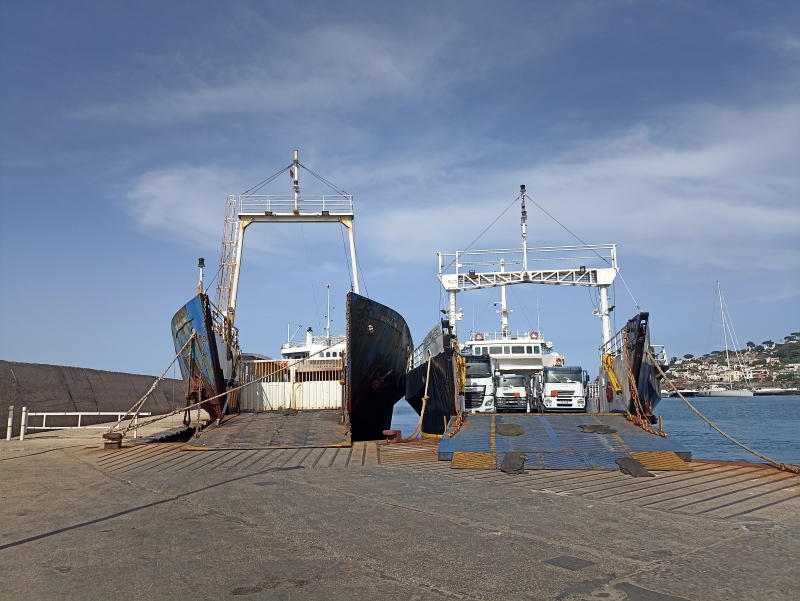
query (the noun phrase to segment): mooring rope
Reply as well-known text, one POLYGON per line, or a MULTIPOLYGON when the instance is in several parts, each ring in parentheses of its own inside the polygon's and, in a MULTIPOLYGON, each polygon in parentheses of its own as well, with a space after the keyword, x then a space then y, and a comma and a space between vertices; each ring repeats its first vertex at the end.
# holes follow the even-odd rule
POLYGON ((777 469, 796 474, 800 474, 800 467, 789 463, 783 463, 772 459, 750 448, 732 437, 723 431, 707 418, 683 396, 672 381, 668 378, 648 348, 647 352, 659 372, 679 397, 686 403, 689 408, 711 427, 727 439, 743 449, 765 461, 777 469))
MULTIPOLYGON (((132 425, 136 422, 136 416, 148 397, 163 380, 166 374, 188 345, 197 337, 197 333, 193 332, 192 334, 173 359, 161 375, 154 382, 144 396, 139 399, 125 415, 121 415, 117 422, 110 428, 108 432, 112 432, 119 427, 126 416, 133 414, 130 426, 123 431, 126 432, 130 430, 132 425)), ((139 427, 138 422, 135 427, 139 427)))
POLYGON ((422 398, 422 406, 419 419, 416 427, 412 434, 409 436, 400 440, 400 442, 408 442, 416 439, 420 433, 422 428, 425 411, 428 399, 428 386, 430 378, 431 356, 430 350, 428 350, 427 373, 426 377, 424 394, 422 398))
MULTIPOLYGON (((294 366, 303 361, 331 348, 336 345, 331 345, 322 348, 306 357, 299 359, 276 368, 263 376, 210 398, 204 399, 196 403, 176 409, 169 413, 158 416, 146 421, 136 424, 136 428, 141 428, 171 416, 186 412, 196 408, 200 409, 202 404, 219 398, 259 382, 274 375, 280 371, 294 366)), ((134 427, 132 422, 125 430, 122 430, 123 434, 135 428, 134 427)), ((178 354, 179 356, 194 336, 187 342, 178 354)), ((172 360, 171 366, 175 359, 172 360)))

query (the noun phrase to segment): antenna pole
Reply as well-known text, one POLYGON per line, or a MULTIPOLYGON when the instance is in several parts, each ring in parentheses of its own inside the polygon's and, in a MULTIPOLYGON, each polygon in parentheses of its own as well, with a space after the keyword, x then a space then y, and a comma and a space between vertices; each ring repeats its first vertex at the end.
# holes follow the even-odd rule
POLYGON ((524 184, 520 186, 521 206, 521 219, 522 241, 522 257, 523 271, 527 272, 527 215, 525 205, 526 188, 524 184))
POLYGON ((330 317, 330 283, 326 283, 327 291, 327 322, 325 330, 326 330, 326 334, 328 339, 327 344, 330 345, 331 318, 330 317))
POLYGON ((298 156, 299 156, 298 150, 294 150, 293 167, 293 184, 295 205, 294 207, 295 213, 299 213, 299 160, 298 156))

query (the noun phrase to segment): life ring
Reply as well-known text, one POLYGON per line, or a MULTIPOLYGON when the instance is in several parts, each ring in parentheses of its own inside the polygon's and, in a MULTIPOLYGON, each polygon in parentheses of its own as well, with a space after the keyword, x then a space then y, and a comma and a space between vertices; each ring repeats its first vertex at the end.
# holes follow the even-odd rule
POLYGON ((476 333, 475 336, 475 340, 478 341, 483 341, 484 339, 484 337, 482 333, 476 333))
POLYGON ((533 340, 539 340, 540 336, 539 332, 533 331, 534 332, 530 332, 530 338, 533 340))
POLYGON ((563 357, 557 357, 555 362, 556 366, 563 366, 563 357))

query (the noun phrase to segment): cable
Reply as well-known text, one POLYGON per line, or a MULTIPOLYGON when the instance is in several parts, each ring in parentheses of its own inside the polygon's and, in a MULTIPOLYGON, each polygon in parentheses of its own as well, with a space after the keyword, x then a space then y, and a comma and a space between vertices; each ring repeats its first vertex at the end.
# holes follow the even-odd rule
POLYGON ((313 276, 311 270, 310 261, 307 248, 303 225, 301 222, 301 230, 303 238, 305 251, 309 271, 309 275, 311 282, 312 292, 318 325, 321 331, 321 323, 319 319, 318 307, 316 299, 315 290, 313 280, 313 276))
POLYGON ((526 311, 524 304, 520 302, 515 292, 513 287, 510 287, 510 289, 522 310, 532 330, 532 321, 526 311))
POLYGON ((254 194, 259 190, 272 181, 277 177, 291 168, 291 165, 290 165, 256 185, 247 190, 240 195, 245 196, 254 194))
MULTIPOLYGON (((542 207, 528 195, 524 195, 536 206, 554 221, 584 245, 588 248, 589 245, 573 232, 559 221, 542 207)), ((621 279, 638 310, 641 312, 641 308, 629 288, 623 277, 619 268, 616 268, 616 272, 621 279)), ((599 254, 596 250, 589 248, 593 252, 602 260, 611 266, 611 264, 606 258, 599 254)))
POLYGON ((365 292, 368 299, 370 297, 366 283, 363 270, 361 267, 359 257, 357 251, 356 252, 356 265, 358 270, 361 274, 361 282, 363 283, 365 292))
POLYGON ((307 171, 312 175, 327 185, 336 192, 341 195, 348 196, 347 192, 339 188, 311 170, 300 163, 297 164, 301 167, 307 171))
MULTIPOLYGON (((510 208, 520 199, 520 196, 517 196, 500 215, 485 228, 481 234, 476 238, 461 252, 464 253, 470 249, 510 208)), ((457 260, 454 258, 442 271, 449 269, 453 264, 457 260)))
POLYGON ((340 226, 340 231, 342 238, 343 245, 343 249, 345 256, 345 261, 348 271, 351 293, 354 287, 353 282, 353 278, 350 263, 350 259, 348 255, 346 246, 343 232, 344 228, 343 224, 340 223, 341 227, 340 226))

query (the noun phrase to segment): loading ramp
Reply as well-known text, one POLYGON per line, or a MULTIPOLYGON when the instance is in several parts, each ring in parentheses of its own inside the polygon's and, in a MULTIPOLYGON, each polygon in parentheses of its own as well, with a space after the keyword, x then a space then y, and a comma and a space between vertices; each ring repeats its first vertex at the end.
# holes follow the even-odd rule
POLYGON ((228 416, 218 425, 213 425, 203 430, 198 438, 193 438, 184 446, 188 450, 236 450, 310 448, 329 447, 348 447, 352 445, 350 436, 346 431, 342 419, 342 412, 335 410, 276 410, 236 414, 228 416))
MULTIPOLYGON (((460 429, 452 435, 444 434, 438 449, 438 460, 453 461, 453 467, 491 469, 500 464, 507 452, 520 451, 527 456, 523 467, 530 470, 559 469, 618 470, 617 458, 633 457, 649 469, 688 469, 686 462, 691 461, 691 452, 671 438, 648 433, 629 421, 624 414, 472 414, 465 416, 460 429)), ((448 426, 448 434, 455 430, 455 417, 448 426)))

